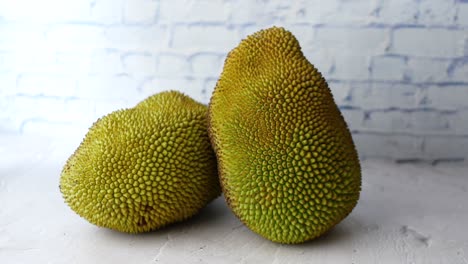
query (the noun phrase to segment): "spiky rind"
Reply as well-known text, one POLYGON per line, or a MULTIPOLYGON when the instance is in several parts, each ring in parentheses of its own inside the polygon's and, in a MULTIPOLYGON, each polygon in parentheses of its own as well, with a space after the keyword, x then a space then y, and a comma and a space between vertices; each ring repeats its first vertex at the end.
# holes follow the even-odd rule
POLYGON ((347 216, 355 206, 359 198, 361 179, 359 160, 349 131, 324 78, 304 56, 297 40, 290 32, 282 28, 273 27, 256 33, 248 37, 229 53, 220 78, 217 83, 210 102, 208 115, 210 139, 217 156, 220 180, 227 202, 235 214, 252 230, 270 240, 283 243, 300 243, 320 236, 347 216))
POLYGON ((60 182, 60 189, 67 204, 79 215, 96 225, 130 233, 138 233, 157 229, 171 223, 181 221, 195 214, 209 202, 220 195, 220 188, 217 176, 217 167, 215 157, 208 138, 206 119, 207 107, 178 92, 165 92, 150 97, 133 108, 113 112, 95 122, 76 151, 68 160, 62 171, 60 182))

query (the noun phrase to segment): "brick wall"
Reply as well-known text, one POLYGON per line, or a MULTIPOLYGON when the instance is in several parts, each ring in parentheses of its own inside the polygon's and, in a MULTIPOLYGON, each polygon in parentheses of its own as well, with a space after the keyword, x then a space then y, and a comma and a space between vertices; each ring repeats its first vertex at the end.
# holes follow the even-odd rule
POLYGON ((468 158, 468 0, 330 0, 326 1, 234 0, 72 0, 14 1, 0 0, 0 133, 25 133, 82 136, 95 119, 116 109, 132 106, 149 95, 167 89, 180 90, 202 102, 207 103, 223 64, 226 53, 248 34, 271 25, 284 26, 296 34, 306 55, 326 77, 350 126, 362 157, 384 157, 399 160, 462 160, 468 158))

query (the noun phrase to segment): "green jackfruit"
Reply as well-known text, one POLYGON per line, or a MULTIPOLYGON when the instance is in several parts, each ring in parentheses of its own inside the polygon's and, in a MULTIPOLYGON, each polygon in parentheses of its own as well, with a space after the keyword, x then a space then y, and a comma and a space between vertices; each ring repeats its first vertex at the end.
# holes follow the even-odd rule
POLYGON ((113 112, 94 123, 81 144, 64 166, 60 180, 60 189, 67 204, 77 213, 93 224, 125 232, 136 233, 154 230, 171 223, 183 220, 195 214, 208 203, 221 194, 217 173, 216 159, 208 138, 206 114, 207 107, 178 92, 164 92, 148 98, 133 108, 113 112))
POLYGON ((273 27, 256 33, 248 37, 229 53, 209 105, 209 134, 217 157, 220 180, 226 201, 233 211, 251 230, 272 241, 284 243, 299 243, 318 237, 337 224, 351 212, 359 198, 361 179, 360 165, 351 135, 325 80, 313 65, 307 61, 296 38, 285 29, 273 27))

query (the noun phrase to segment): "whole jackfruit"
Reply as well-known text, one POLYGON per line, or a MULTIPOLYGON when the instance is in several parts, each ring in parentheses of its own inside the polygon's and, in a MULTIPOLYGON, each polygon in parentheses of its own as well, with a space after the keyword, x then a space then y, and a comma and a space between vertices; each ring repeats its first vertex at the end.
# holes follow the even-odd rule
POLYGON ((183 220, 195 214, 210 201, 220 195, 220 188, 217 173, 216 160, 208 138, 206 114, 207 107, 178 92, 164 92, 148 98, 133 108, 113 112, 95 122, 76 151, 68 160, 62 171, 60 182, 60 189, 67 204, 77 213, 93 224, 125 232, 136 233, 154 230, 171 223, 183 220))
POLYGON ((213 93, 209 106, 209 129, 211 141, 217 157, 220 180, 226 201, 233 211, 251 230, 272 241, 284 243, 299 243, 318 237, 334 226, 350 213, 359 199, 361 176, 359 160, 349 131, 324 78, 304 56, 297 40, 291 33, 282 28, 273 27, 250 35, 228 54, 223 71, 213 93))

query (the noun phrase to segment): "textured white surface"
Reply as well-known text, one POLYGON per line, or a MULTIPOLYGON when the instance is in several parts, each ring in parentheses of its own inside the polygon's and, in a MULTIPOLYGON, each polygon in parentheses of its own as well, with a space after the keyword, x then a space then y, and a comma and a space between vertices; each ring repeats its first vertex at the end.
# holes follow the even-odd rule
POLYGON ((382 161, 363 161, 363 188, 360 202, 351 215, 322 238, 301 245, 282 245, 270 242, 251 232, 230 212, 222 198, 216 200, 195 217, 187 221, 151 233, 136 235, 125 234, 93 226, 72 212, 64 203, 58 188, 59 173, 66 159, 79 142, 15 136, 1 136, 0 144, 0 263, 216 263, 437 263, 468 264, 468 232, 466 226, 468 222, 468 165, 461 163, 449 163, 432 166, 425 164, 407 164, 399 165, 382 161))

